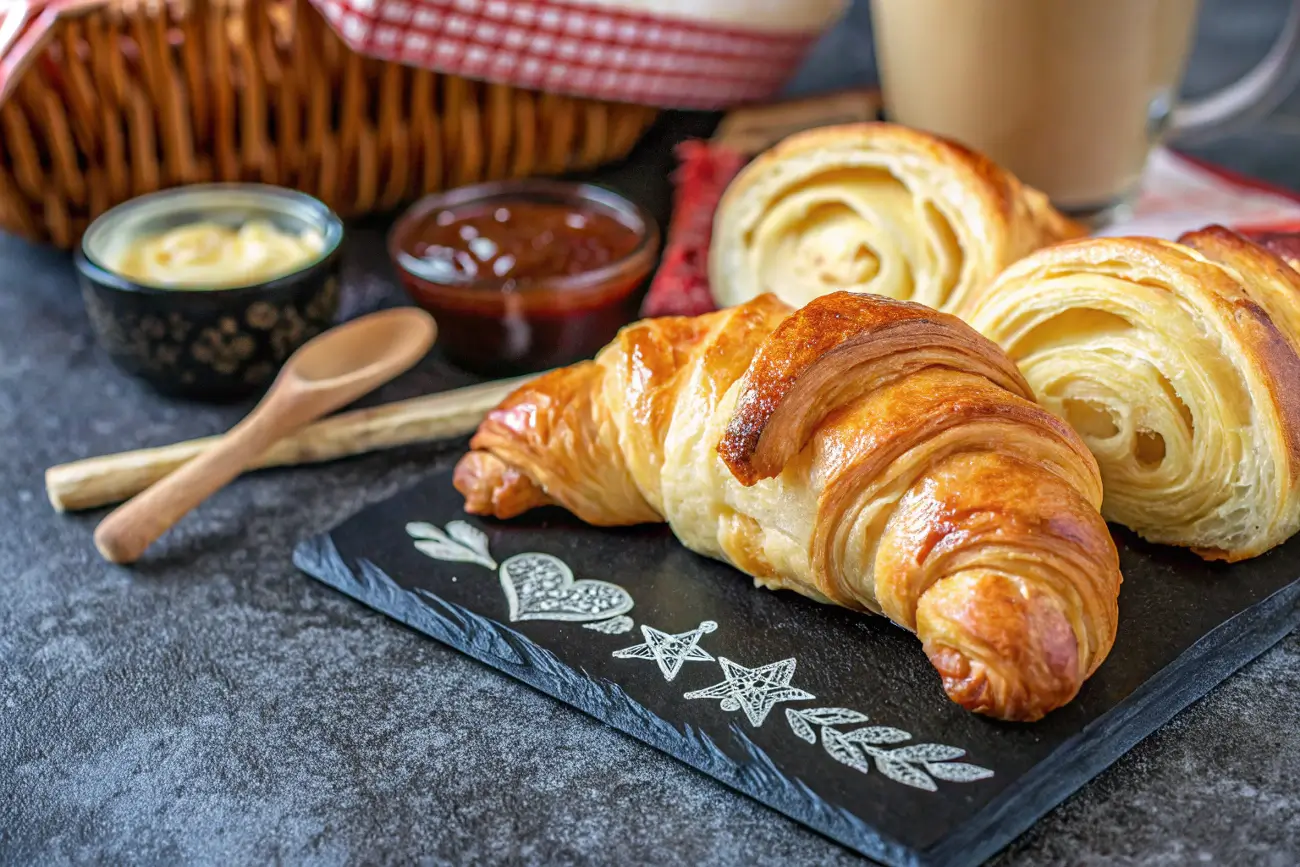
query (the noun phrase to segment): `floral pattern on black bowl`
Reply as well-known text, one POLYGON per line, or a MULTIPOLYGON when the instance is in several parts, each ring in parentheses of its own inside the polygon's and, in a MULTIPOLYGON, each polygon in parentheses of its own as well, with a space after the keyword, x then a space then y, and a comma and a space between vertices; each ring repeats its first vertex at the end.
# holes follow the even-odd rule
POLYGON ((163 394, 207 400, 237 400, 266 386, 297 347, 332 326, 339 302, 337 260, 323 262, 277 287, 261 286, 250 292, 195 292, 127 293, 106 285, 83 274, 82 289, 90 322, 101 346, 121 368, 144 379, 163 394))
POLYGON ((298 271, 259 284, 227 289, 177 289, 139 285, 110 271, 93 259, 94 247, 84 242, 75 255, 88 317, 100 345, 119 367, 145 380, 158 391, 171 396, 214 401, 236 400, 265 388, 296 348, 333 325, 338 309, 341 223, 324 205, 300 193, 255 185, 207 185, 155 195, 176 198, 173 223, 204 216, 203 197, 211 193, 267 204, 263 211, 249 211, 254 215, 278 214, 289 205, 298 212, 297 219, 322 231, 330 245, 322 258, 298 271))

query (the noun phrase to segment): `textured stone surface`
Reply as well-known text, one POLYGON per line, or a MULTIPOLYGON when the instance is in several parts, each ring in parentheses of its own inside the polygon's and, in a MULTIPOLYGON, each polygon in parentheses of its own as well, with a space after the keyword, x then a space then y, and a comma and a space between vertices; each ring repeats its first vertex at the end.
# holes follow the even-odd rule
MULTIPOLYGON (((42 471, 60 461, 219 431, 242 409, 165 403, 110 367, 92 344, 65 256, 2 238, 0 252, 0 862, 17 864, 347 862, 505 863, 850 864, 859 858, 626 737, 410 632, 298 574, 289 561, 294 543, 454 458, 461 444, 413 448, 309 470, 284 470, 248 478, 214 498, 161 543, 145 565, 130 571, 104 565, 90 546, 95 515, 54 516, 43 498, 42 471)), ((1294 634, 1139 746, 995 859, 997 865, 1189 864, 1193 863, 1291 865, 1300 861, 1300 636, 1294 634)), ((1282 0, 1209 0, 1210 27, 1204 28, 1189 87, 1206 89, 1229 78, 1260 51, 1281 18, 1282 0)), ((1200 153, 1300 189, 1300 97, 1258 129, 1200 153)), ((387 266, 376 260, 377 231, 362 231, 348 282, 356 304, 388 297, 387 266)), ((815 80, 871 75, 867 38, 862 30, 833 37, 815 80)), ((463 382, 434 362, 374 396, 387 401, 463 382)))

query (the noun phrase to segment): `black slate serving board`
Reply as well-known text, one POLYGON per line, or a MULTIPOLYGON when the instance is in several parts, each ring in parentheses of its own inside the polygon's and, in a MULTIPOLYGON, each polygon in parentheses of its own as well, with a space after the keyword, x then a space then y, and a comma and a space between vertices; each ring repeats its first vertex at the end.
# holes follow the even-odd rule
POLYGON ((1004 724, 970 714, 949 702, 915 638, 887 621, 756 588, 738 571, 684 550, 663 526, 599 530, 551 508, 506 523, 467 517, 448 473, 439 473, 298 547, 294 562, 307 573, 374 608, 632 735, 865 855, 892 865, 966 865, 980 863, 1185 706, 1284 636, 1300 619, 1300 539, 1246 564, 1207 564, 1182 551, 1150 545, 1116 530, 1125 578, 1117 642, 1110 656, 1073 703, 1033 725, 1004 724))

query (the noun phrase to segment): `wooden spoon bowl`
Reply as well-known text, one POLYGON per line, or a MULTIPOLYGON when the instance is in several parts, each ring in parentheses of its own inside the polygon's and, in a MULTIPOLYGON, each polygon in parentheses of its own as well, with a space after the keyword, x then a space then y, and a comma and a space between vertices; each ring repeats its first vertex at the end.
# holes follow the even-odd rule
POLYGON ((372 314, 337 327, 309 341, 289 359, 266 395, 253 411, 214 446, 109 514, 96 528, 94 539, 100 553, 111 562, 130 563, 139 559, 151 543, 195 507, 244 472, 275 443, 313 421, 353 401, 412 367, 426 354, 436 338, 437 327, 431 315, 414 308, 400 308, 372 314))

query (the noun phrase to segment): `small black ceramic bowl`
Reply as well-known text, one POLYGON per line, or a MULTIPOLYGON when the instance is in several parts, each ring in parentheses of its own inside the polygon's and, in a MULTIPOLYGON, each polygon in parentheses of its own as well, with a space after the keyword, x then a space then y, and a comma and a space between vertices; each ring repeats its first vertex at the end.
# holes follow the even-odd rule
POLYGON ((89 320, 99 342, 116 364, 168 395, 204 400, 223 401, 241 398, 266 386, 295 349, 333 324, 339 303, 339 255, 343 234, 343 223, 326 205, 308 195, 277 187, 252 184, 216 184, 182 187, 140 197, 109 210, 91 224, 75 254, 89 320), (237 227, 253 219, 266 220, 280 230, 298 234, 313 229, 324 241, 319 257, 295 271, 259 283, 222 288, 174 287, 141 284, 115 273, 106 263, 114 261, 118 245, 202 220, 237 227))

